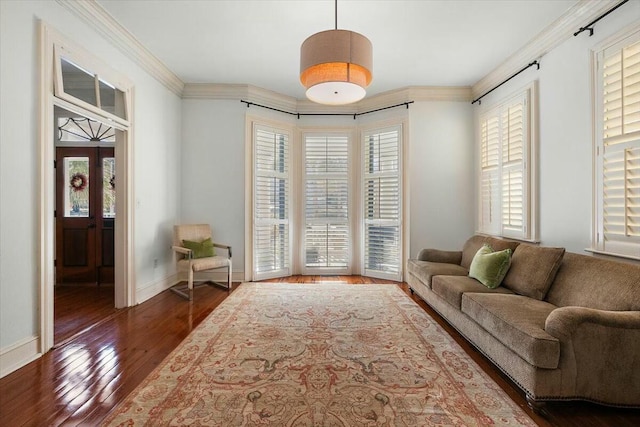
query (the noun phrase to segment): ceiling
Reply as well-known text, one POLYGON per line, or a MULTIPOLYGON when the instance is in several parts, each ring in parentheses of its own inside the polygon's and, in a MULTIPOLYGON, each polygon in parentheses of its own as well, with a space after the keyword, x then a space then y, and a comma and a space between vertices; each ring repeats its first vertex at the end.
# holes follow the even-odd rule
MULTIPOLYGON (((103 7, 185 83, 209 83, 250 84, 298 98, 304 98, 304 90, 299 81, 300 44, 313 33, 334 28, 334 0, 127 0, 98 0, 103 7)), ((373 81, 368 90, 369 95, 409 86, 471 86, 494 69, 567 11, 578 0, 339 0, 338 5, 338 28, 360 32, 372 41, 374 58, 373 81)))

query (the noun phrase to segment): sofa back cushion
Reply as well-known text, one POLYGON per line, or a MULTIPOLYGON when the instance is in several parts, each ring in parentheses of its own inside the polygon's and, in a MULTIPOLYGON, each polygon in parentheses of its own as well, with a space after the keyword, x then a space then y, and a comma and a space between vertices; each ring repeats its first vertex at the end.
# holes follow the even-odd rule
POLYGON ((546 298, 547 301, 557 306, 579 306, 612 311, 640 310, 640 265, 631 264, 567 252, 564 256, 563 260, 549 291, 546 298))
POLYGON ((464 268, 469 269, 472 261, 477 252, 484 244, 488 244, 494 251, 501 251, 507 249, 511 249, 512 253, 520 243, 518 242, 505 240, 487 236, 475 235, 466 241, 463 250, 461 264, 464 268))
POLYGON ((502 284, 516 293, 520 295, 526 296, 540 300, 544 299, 554 279, 559 268, 565 252, 565 248, 556 248, 552 247, 536 246, 528 244, 521 244, 515 250, 512 257, 511 266, 502 284))

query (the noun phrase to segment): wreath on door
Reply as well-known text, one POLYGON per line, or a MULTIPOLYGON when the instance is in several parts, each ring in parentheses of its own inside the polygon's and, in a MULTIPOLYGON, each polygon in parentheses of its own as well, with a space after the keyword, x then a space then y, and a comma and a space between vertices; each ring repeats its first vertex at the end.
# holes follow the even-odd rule
POLYGON ((83 191, 86 187, 88 183, 88 179, 86 175, 82 173, 76 173, 71 177, 70 182, 70 186, 74 192, 78 192, 83 191))

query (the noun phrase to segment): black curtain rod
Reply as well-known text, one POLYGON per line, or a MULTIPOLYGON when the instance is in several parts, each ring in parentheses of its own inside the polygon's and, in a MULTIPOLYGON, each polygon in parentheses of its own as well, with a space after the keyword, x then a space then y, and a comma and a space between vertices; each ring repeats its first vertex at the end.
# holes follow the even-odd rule
POLYGON ((410 104, 414 103, 414 101, 409 101, 391 106, 376 109, 364 112, 358 113, 296 113, 283 110, 251 102, 250 101, 240 100, 240 102, 247 104, 248 109, 251 105, 279 112, 286 114, 297 116, 298 120, 302 116, 352 116, 354 120, 359 116, 388 109, 404 106, 408 109, 410 104))
POLYGON ((615 6, 603 14, 598 17, 594 20, 585 26, 580 28, 577 32, 573 33, 574 37, 585 31, 589 31, 589 36, 592 36, 594 34, 594 30, 593 25, 620 7, 624 4, 628 2, 628 0, 623 0, 615 6))
POLYGON ((540 65, 539 61, 535 60, 524 67, 496 86, 472 101, 472 104, 478 102, 479 106, 481 103, 481 99, 498 88, 506 83, 515 77, 529 68, 533 66, 537 66, 538 71, 540 69, 540 65))

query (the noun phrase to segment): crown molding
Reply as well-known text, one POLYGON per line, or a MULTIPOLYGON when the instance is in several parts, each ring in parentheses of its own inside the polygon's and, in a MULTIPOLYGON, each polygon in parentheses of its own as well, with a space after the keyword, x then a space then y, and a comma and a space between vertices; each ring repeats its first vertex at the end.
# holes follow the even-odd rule
POLYGON ((538 60, 547 53, 565 41, 573 37, 573 33, 586 24, 590 22, 613 7, 619 1, 605 0, 581 0, 571 7, 560 17, 544 29, 540 33, 492 71, 472 86, 473 98, 480 96, 511 76, 533 60, 538 60))
POLYGON ((386 107, 411 101, 445 101, 468 102, 472 100, 471 87, 438 87, 416 86, 406 87, 382 93, 368 97, 357 103, 343 106, 330 106, 318 104, 306 99, 299 99, 251 85, 243 84, 185 83, 182 97, 186 99, 242 100, 292 112, 303 113, 358 113, 386 107))
POLYGON ((166 87, 178 96, 182 96, 184 82, 146 48, 126 29, 120 24, 99 4, 94 0, 55 0, 61 5, 79 17, 113 44, 118 49, 166 87))

